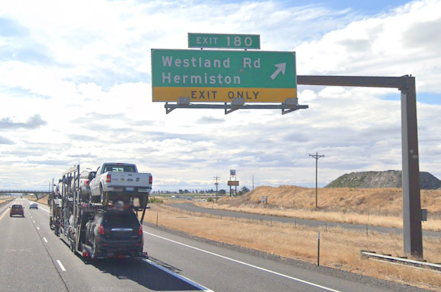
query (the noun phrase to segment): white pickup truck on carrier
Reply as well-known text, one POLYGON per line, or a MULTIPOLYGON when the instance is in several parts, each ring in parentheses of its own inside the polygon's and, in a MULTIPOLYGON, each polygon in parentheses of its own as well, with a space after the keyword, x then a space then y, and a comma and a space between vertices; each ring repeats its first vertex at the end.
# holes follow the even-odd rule
POLYGON ((95 178, 90 182, 91 200, 94 203, 101 203, 106 206, 117 201, 123 201, 126 205, 128 200, 138 199, 141 206, 145 206, 150 192, 152 188, 152 175, 149 173, 139 173, 135 164, 121 163, 103 163, 97 170, 95 178))

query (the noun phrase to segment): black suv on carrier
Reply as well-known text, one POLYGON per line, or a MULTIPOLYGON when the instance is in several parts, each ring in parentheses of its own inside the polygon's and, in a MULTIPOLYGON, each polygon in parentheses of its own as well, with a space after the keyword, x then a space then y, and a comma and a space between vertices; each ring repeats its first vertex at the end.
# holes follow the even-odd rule
POLYGON ((108 210, 106 211, 100 211, 96 213, 93 219, 86 224, 86 240, 91 246, 91 258, 107 258, 119 256, 134 257, 139 257, 143 256, 143 230, 141 225, 133 210, 108 210))

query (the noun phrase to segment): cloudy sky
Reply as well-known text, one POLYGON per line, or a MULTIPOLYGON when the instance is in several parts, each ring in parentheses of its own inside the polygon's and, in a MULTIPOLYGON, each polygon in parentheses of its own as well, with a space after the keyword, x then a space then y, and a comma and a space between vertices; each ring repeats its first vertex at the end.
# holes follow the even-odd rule
POLYGON ((223 110, 205 109, 178 109, 169 114, 165 112, 164 103, 152 102, 151 67, 151 48, 188 49, 188 33, 260 34, 262 51, 296 51, 298 75, 415 76, 417 86, 420 169, 441 178, 441 0, 402 1, 290 0, 256 1, 147 1, 91 1, 23 0, 25 1, 0 1, 0 189, 47 189, 50 181, 59 178, 62 172, 74 165, 94 169, 104 162, 135 162, 140 170, 154 174, 154 190, 201 189, 214 188, 214 176, 220 177, 220 187, 226 189, 230 169, 236 169, 241 186, 249 187, 263 185, 296 185, 310 187, 315 186, 315 161, 309 154, 325 155, 319 162, 319 186, 324 186, 342 174, 359 171, 401 170, 401 141, 400 94, 398 90, 359 88, 298 86, 299 103, 310 107, 282 116, 279 110, 241 110, 225 115, 223 110))

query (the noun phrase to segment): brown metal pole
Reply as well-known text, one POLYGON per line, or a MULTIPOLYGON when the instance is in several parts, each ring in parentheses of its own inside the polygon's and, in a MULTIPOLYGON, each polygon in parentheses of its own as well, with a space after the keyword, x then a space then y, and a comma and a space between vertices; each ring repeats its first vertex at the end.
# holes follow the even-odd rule
POLYGON ((418 144, 417 121, 416 96, 415 81, 415 77, 406 77, 407 86, 401 89, 402 123, 402 161, 403 165, 402 176, 403 198, 403 226, 404 252, 418 258, 423 258, 422 230, 421 217, 421 200, 419 176, 419 153, 418 144))
POLYGON ((316 174, 315 195, 315 207, 317 210, 318 206, 318 189, 317 191, 318 187, 318 154, 316 151, 316 174))
POLYGON ((381 77, 359 76, 323 76, 297 75, 297 85, 341 86, 360 87, 397 88, 402 92, 401 101, 402 125, 402 163, 403 197, 403 227, 404 253, 412 255, 416 257, 423 257, 421 218, 421 201, 419 175, 419 160, 418 139, 416 97, 415 78, 409 75, 405 75, 400 77, 381 77))

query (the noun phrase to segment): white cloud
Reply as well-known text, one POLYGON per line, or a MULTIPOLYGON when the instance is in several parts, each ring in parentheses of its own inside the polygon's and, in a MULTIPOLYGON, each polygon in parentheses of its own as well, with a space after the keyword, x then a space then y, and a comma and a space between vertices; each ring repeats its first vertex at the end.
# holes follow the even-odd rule
MULTIPOLYGON (((382 89, 299 86, 299 103, 309 105, 309 109, 282 116, 279 111, 271 110, 252 111, 240 110, 225 116, 223 110, 200 110, 178 109, 166 115, 163 103, 151 102, 150 52, 152 48, 187 48, 187 32, 261 34, 261 50, 296 51, 298 74, 359 75, 375 75, 398 76, 410 73, 416 76, 418 92, 441 93, 439 45, 441 1, 418 1, 372 17, 355 14, 348 10, 331 10, 318 4, 297 7, 283 1, 268 1, 229 3, 196 1, 99 1, 45 1, 9 2, 0 9, 0 18, 8 19, 15 28, 8 36, 0 36, 0 44, 5 44, 9 50, 0 50, 0 100, 5 106, 0 107, 0 120, 10 125, 25 124, 35 116, 46 123, 32 129, 21 128, 13 132, 3 127, 0 136, 0 188, 47 186, 46 181, 59 177, 61 172, 75 164, 95 168, 104 161, 136 162, 142 171, 154 173, 156 187, 162 189, 213 188, 213 176, 221 176, 221 187, 226 189, 229 168, 236 168, 241 185, 251 186, 251 177, 255 175, 255 184, 294 184, 313 186, 315 177, 315 162, 307 155, 317 152, 327 155, 319 161, 321 186, 348 171, 399 169, 401 165, 400 110, 399 91, 382 89), (32 175, 38 167, 38 176, 32 175)), ((440 105, 418 103, 421 169, 441 177, 439 169, 441 146, 437 125, 441 122, 440 105)))
POLYGON ((330 31, 319 40, 311 42, 307 41, 297 47, 297 51, 299 74, 347 75, 388 76, 398 76, 409 74, 417 77, 417 89, 421 91, 441 93, 441 85, 435 81, 440 79, 440 71, 438 65, 441 61, 441 57, 439 53, 441 15, 437 12, 441 9, 441 1, 420 1, 411 3, 398 8, 387 14, 381 14, 375 17, 355 21, 342 29, 330 31))

